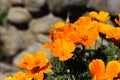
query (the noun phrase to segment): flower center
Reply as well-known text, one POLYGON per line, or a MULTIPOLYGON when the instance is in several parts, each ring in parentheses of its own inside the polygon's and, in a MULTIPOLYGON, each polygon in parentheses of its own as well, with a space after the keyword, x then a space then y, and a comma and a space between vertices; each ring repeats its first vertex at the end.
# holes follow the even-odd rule
POLYGON ((42 70, 44 70, 48 68, 49 64, 49 63, 49 62, 45 64, 47 65, 40 67, 42 66, 35 66, 34 69, 33 67, 31 71, 33 74, 38 73, 42 70))
POLYGON ((40 73, 38 72, 42 69, 41 68, 40 66, 37 66, 35 67, 30 71, 34 74, 37 73, 40 73))

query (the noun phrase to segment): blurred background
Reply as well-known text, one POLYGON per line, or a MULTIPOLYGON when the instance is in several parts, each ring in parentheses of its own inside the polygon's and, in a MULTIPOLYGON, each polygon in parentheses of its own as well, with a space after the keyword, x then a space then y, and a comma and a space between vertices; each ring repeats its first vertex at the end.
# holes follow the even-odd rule
POLYGON ((108 11, 110 14, 111 18, 109 21, 110 24, 117 25, 114 23, 114 19, 120 11, 120 0, 0 0, 0 80, 4 80, 4 79, 6 76, 14 74, 15 72, 20 70, 19 66, 18 68, 19 59, 20 61, 22 57, 29 53, 34 53, 38 50, 43 50, 47 52, 48 54, 48 56, 46 57, 50 58, 50 52, 46 49, 42 48, 42 44, 46 42, 50 42, 49 38, 48 40, 49 30, 53 24, 59 21, 65 21, 68 14, 69 14, 70 20, 70 22, 73 22, 83 15, 87 15, 89 11, 101 11, 99 10, 108 11))

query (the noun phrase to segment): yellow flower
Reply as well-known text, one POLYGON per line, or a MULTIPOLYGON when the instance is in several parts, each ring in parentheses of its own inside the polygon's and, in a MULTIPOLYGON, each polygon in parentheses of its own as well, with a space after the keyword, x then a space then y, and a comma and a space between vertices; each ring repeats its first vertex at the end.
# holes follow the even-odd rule
POLYGON ((117 23, 120 27, 120 12, 118 15, 118 20, 116 17, 115 19, 116 25, 117 23))
POLYGON ((95 59, 97 60, 93 60, 89 65, 89 69, 94 80, 112 80, 117 77, 118 77, 118 75, 120 72, 120 63, 118 61, 112 60, 114 61, 109 61, 105 69, 105 65, 104 62, 100 59, 95 59))
POLYGON ((58 57, 60 61, 65 61, 69 59, 73 56, 72 52, 75 50, 75 46, 73 42, 71 41, 67 41, 63 39, 56 39, 53 44, 47 44, 49 43, 44 44, 44 47, 50 49, 52 53, 52 54, 54 57, 58 57))
POLYGON ((39 51, 35 54, 29 54, 24 57, 20 62, 19 65, 21 68, 25 68, 27 71, 28 76, 36 79, 37 80, 43 80, 44 74, 45 73, 51 72, 52 70, 51 69, 51 65, 49 60, 47 59, 46 58, 46 53, 43 51, 39 51))
POLYGON ((21 72, 18 72, 12 76, 10 76, 4 79, 7 80, 32 80, 32 78, 29 78, 27 74, 23 72, 19 71, 21 72))
POLYGON ((101 22, 103 22, 109 19, 110 17, 108 12, 102 11, 101 11, 98 13, 94 11, 93 11, 89 13, 89 15, 91 18, 101 22))

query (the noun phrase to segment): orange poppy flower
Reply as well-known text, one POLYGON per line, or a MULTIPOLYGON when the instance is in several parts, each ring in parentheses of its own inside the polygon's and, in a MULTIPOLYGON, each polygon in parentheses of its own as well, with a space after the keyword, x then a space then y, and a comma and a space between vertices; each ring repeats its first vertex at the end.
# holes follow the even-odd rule
POLYGON ((65 61, 69 59, 74 55, 71 53, 75 50, 75 46, 73 42, 71 41, 67 41, 63 39, 56 39, 53 44, 49 44, 47 43, 43 45, 45 46, 42 46, 51 50, 52 54, 54 57, 58 57, 60 61, 65 61))
POLYGON ((32 78, 29 78, 27 74, 23 72, 19 71, 21 72, 18 72, 12 76, 10 76, 4 79, 7 80, 32 80, 32 78))
POLYGON ((116 27, 112 28, 109 32, 109 33, 106 34, 106 38, 113 38, 117 40, 120 39, 120 27, 114 28, 116 27))
POLYGON ((108 20, 110 17, 108 12, 102 11, 101 11, 98 13, 94 11, 93 11, 89 13, 89 15, 91 18, 101 22, 108 20))
POLYGON ((82 16, 84 17, 80 17, 77 21, 72 24, 73 23, 67 23, 65 24, 61 22, 59 22, 54 25, 54 29, 51 29, 50 31, 50 35, 49 37, 52 41, 53 42, 57 39, 64 39, 68 41, 71 40, 77 45, 82 44, 86 46, 91 46, 95 43, 94 42, 99 36, 98 32, 94 29, 92 28, 90 24, 91 24, 91 18, 86 16, 82 16))
POLYGON ((27 71, 28 76, 32 78, 35 78, 37 80, 43 80, 44 74, 45 73, 51 72, 52 70, 51 69, 51 65, 49 60, 47 59, 46 58, 46 53, 43 51, 39 51, 35 54, 29 54, 24 57, 20 62, 19 65, 21 68, 25 68, 27 71))
POLYGON ((115 19, 116 25, 117 23, 120 27, 120 12, 118 15, 118 20, 116 17, 115 19))
MULTIPOLYGON (((70 33, 74 31, 74 24, 69 23, 67 24, 66 24, 61 27, 56 27, 55 29, 51 29, 50 31, 50 35, 49 38, 54 42, 55 39, 61 39, 70 40, 69 37, 70 33)), ((59 26, 57 24, 59 24, 58 22, 56 25, 59 26)))
POLYGON ((106 69, 104 63, 101 59, 95 59, 97 60, 93 60, 89 65, 89 69, 94 80, 112 80, 117 77, 118 77, 118 75, 120 72, 120 63, 119 62, 114 60, 109 62, 108 63, 106 67, 106 69))
POLYGON ((95 21, 91 21, 89 25, 91 28, 91 29, 95 29, 98 33, 99 32, 100 24, 100 22, 95 21))
POLYGON ((112 26, 114 25, 109 24, 99 23, 99 30, 97 30, 101 33, 106 35, 110 34, 111 30, 116 27, 112 26))
POLYGON ((77 25, 86 25, 90 24, 91 20, 91 18, 87 16, 81 16, 83 17, 78 17, 80 18, 76 21, 75 22, 74 24, 77 25))
POLYGON ((76 25, 75 30, 76 31, 72 32, 71 31, 70 38, 75 44, 78 44, 76 45, 82 44, 86 46, 93 46, 95 40, 99 38, 99 34, 98 33, 95 29, 92 29, 88 26, 90 25, 80 25, 82 26, 77 26, 76 25))

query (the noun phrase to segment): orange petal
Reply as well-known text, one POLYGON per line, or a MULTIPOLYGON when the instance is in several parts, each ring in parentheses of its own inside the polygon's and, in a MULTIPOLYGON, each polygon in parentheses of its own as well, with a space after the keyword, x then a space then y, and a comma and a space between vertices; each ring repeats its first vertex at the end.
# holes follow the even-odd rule
POLYGON ((33 54, 27 54, 21 61, 20 59, 19 66, 19 67, 28 69, 31 68, 34 63, 34 59, 32 55, 33 54), (31 64, 31 66, 27 65, 30 64, 31 64))
POLYGON ((83 17, 79 17, 79 19, 73 24, 80 25, 87 25, 91 22, 91 18, 87 16, 81 16, 83 17))
POLYGON ((44 76, 44 73, 42 72, 40 72, 34 75, 35 80, 43 80, 44 76))
POLYGON ((96 80, 98 79, 101 80, 104 76, 105 71, 105 67, 104 62, 100 59, 95 59, 97 60, 93 60, 89 65, 89 69, 93 78, 96 77, 96 80))
POLYGON ((97 31, 93 29, 88 30, 88 31, 87 35, 88 33, 87 40, 82 40, 82 42, 80 42, 86 46, 93 46, 94 45, 94 41, 99 38, 99 35, 97 31))
POLYGON ((35 55, 34 53, 34 58, 37 59, 45 59, 47 54, 46 53, 45 51, 39 50, 41 51, 37 51, 35 55))
POLYGON ((65 52, 63 56, 62 54, 59 58, 60 61, 65 61, 71 58, 73 55, 72 53, 66 53, 65 55, 65 52))
POLYGON ((52 48, 52 44, 46 43, 42 46, 45 48, 50 49, 52 48))
POLYGON ((89 14, 90 17, 93 18, 94 18, 98 15, 96 11, 91 11, 89 14))
POLYGON ((118 77, 117 76, 120 71, 120 63, 117 61, 111 61, 107 64, 106 69, 106 76, 110 79, 108 80, 113 80, 114 77, 118 77))

